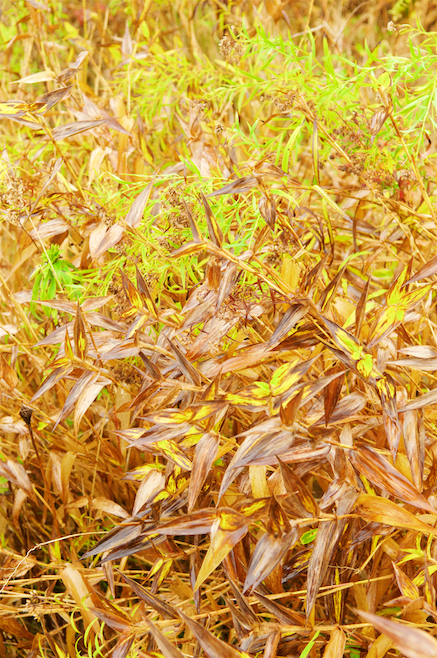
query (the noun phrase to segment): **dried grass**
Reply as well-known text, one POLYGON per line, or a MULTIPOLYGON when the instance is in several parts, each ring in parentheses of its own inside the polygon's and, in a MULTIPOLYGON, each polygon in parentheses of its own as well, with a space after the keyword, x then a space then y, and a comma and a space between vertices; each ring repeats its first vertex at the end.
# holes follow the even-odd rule
POLYGON ((2 39, 0 293, 0 656, 205 656, 212 658, 300 656, 437 657, 436 406, 437 402, 435 137, 436 9, 431 3, 399 1, 390 9, 350 2, 341 12, 333 2, 217 2, 71 3, 66 7, 29 0, 3 10, 2 39))

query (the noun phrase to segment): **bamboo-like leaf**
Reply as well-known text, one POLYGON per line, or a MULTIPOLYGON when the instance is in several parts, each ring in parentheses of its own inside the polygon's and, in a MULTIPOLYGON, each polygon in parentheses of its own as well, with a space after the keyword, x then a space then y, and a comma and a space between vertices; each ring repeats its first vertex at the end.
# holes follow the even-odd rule
POLYGON ((205 197, 202 192, 201 196, 203 204, 205 211, 208 229, 209 235, 211 240, 216 246, 221 248, 223 243, 223 235, 221 230, 217 222, 205 197))
POLYGON ((319 507, 311 492, 309 490, 305 484, 291 468, 278 457, 282 477, 285 487, 290 496, 295 499, 302 513, 302 517, 317 517, 319 514, 319 507))
POLYGON ((243 589, 243 593, 249 589, 255 589, 261 581, 267 577, 283 557, 287 551, 295 545, 300 535, 295 527, 285 535, 277 536, 268 532, 259 539, 251 559, 243 589))
POLYGON ((126 628, 125 630, 121 632, 119 636, 116 644, 112 652, 112 658, 126 658, 130 651, 135 640, 135 631, 130 628, 126 628))
POLYGON ((324 658, 338 658, 344 655, 344 651, 346 643, 346 636, 343 630, 339 627, 331 631, 330 639, 326 646, 324 654, 324 658))
POLYGON ((344 265, 329 284, 323 291, 317 304, 318 309, 322 312, 326 312, 330 305, 330 303, 333 298, 342 279, 347 266, 348 265, 344 265))
POLYGON ((237 543, 244 537, 248 530, 249 521, 245 516, 229 508, 219 508, 217 511, 217 516, 211 528, 211 535, 210 546, 201 566, 194 589, 198 589, 200 586, 223 560, 237 543))
MULTIPOLYGON (((331 418, 340 396, 345 378, 344 372, 329 383, 325 390, 324 401, 324 418, 325 426, 327 426, 331 418)), ((327 371, 327 375, 338 373, 341 371, 337 366, 327 371)))
POLYGON ((268 344, 272 346, 278 344, 295 326, 308 312, 309 308, 302 304, 292 304, 282 317, 271 337, 268 344))
POLYGON ((420 629, 395 621, 390 620, 366 611, 360 610, 355 610, 360 617, 371 624, 377 630, 390 638, 396 645, 406 658, 437 658, 437 640, 430 634, 420 629))
POLYGON ((271 230, 274 231, 276 219, 277 210, 276 205, 274 198, 265 196, 263 195, 258 203, 258 206, 260 213, 271 230))
POLYGON ((125 221, 128 226, 132 228, 137 228, 141 223, 144 210, 149 200, 157 174, 156 173, 151 181, 140 193, 136 198, 126 216, 125 221))
POLYGON ((68 138, 86 131, 90 130, 99 126, 106 122, 106 119, 98 119, 100 120, 88 121, 78 121, 71 123, 65 124, 54 128, 52 132, 52 136, 54 141, 61 141, 68 138))
POLYGON ((67 398, 55 424, 53 430, 69 415, 83 392, 98 379, 100 373, 88 371, 84 371, 80 378, 76 382, 73 386, 67 398))
POLYGON ((392 561, 392 565, 395 575, 397 584, 403 596, 405 596, 413 600, 418 599, 420 595, 419 590, 416 584, 392 561))
POLYGON ((189 361, 182 353, 178 347, 166 336, 166 338, 169 344, 171 352, 172 352, 182 372, 187 379, 197 386, 201 386, 201 379, 199 373, 189 361))
POLYGON ((7 362, 3 355, 0 355, 0 378, 5 382, 9 389, 13 389, 17 386, 18 382, 18 377, 15 371, 7 362))
POLYGON ((356 309, 355 316, 355 335, 359 341, 361 330, 365 316, 366 306, 367 301, 371 282, 371 278, 369 277, 361 295, 356 309))
POLYGON ((120 575, 136 595, 140 598, 149 606, 161 615, 165 619, 179 619, 178 610, 169 603, 162 600, 140 585, 134 580, 128 577, 121 572, 120 575))
POLYGON ((412 283, 432 276, 437 273, 437 256, 435 256, 418 270, 416 274, 403 284, 405 286, 412 283))
POLYGON ((115 223, 101 236, 101 241, 94 247, 92 255, 93 259, 96 259, 100 257, 104 254, 111 248, 115 246, 122 238, 124 233, 124 229, 121 224, 115 223))
POLYGON ((404 502, 429 512, 437 514, 435 508, 431 506, 423 495, 413 486, 409 480, 394 467, 380 454, 373 449, 367 446, 361 446, 350 452, 350 459, 358 474, 362 474, 374 484, 404 502))
POLYGON ((29 111, 36 114, 43 115, 49 111, 53 107, 58 103, 62 101, 67 99, 71 94, 72 86, 67 87, 63 87, 52 91, 37 98, 35 102, 28 106, 29 111))
POLYGON ((12 82, 15 84, 22 83, 33 84, 41 82, 45 82, 54 80, 56 76, 54 72, 50 70, 42 71, 24 77, 12 82))
POLYGON ((195 637, 206 654, 210 658, 251 658, 248 654, 238 649, 232 645, 224 642, 215 636, 202 625, 188 617, 180 611, 180 616, 195 637))
POLYGON ((229 194, 240 194, 249 191, 258 185, 258 179, 252 176, 247 176, 233 181, 218 190, 207 195, 206 199, 207 198, 229 194))
POLYGON ((75 351, 76 355, 79 360, 84 361, 86 357, 88 349, 88 341, 87 337, 85 324, 81 308, 78 302, 77 304, 76 315, 74 326, 74 339, 75 351))
POLYGON ((258 601, 270 612, 274 615, 279 622, 284 625, 293 625, 297 624, 300 626, 305 626, 306 619, 303 615, 295 611, 291 608, 286 607, 275 601, 268 598, 256 591, 253 594, 258 601))
POLYGON ((317 533, 315 543, 308 566, 308 577, 306 607, 306 615, 308 619, 313 609, 318 592, 328 568, 329 562, 338 539, 337 532, 337 524, 331 520, 320 524, 317 533))
POLYGON ((402 426, 405 450, 409 461, 413 483, 420 493, 423 487, 423 477, 425 458, 425 448, 424 437, 418 428, 418 419, 417 412, 413 411, 408 411, 403 415, 402 426))
POLYGON ((111 383, 111 380, 104 377, 100 377, 95 380, 97 381, 92 381, 87 387, 79 396, 75 409, 73 423, 75 435, 77 435, 79 430, 79 426, 83 416, 97 396, 101 392, 104 387, 111 383))
POLYGON ((188 509, 189 513, 193 508, 213 462, 216 458, 219 446, 219 438, 208 433, 204 434, 196 446, 193 462, 193 467, 191 475, 189 488, 188 509))
POLYGON ((201 241, 195 241, 189 242, 185 244, 181 247, 170 253, 170 257, 177 258, 194 254, 200 252, 204 250, 208 243, 203 240, 201 241))
POLYGON ((356 511, 366 522, 375 522, 399 528, 404 528, 430 535, 437 536, 437 530, 423 522, 411 513, 392 501, 382 497, 361 493, 357 501, 356 511))
POLYGON ((147 619, 146 618, 146 622, 150 630, 151 634, 155 640, 160 650, 165 658, 183 658, 183 654, 173 645, 171 643, 163 633, 155 626, 151 620, 147 619))

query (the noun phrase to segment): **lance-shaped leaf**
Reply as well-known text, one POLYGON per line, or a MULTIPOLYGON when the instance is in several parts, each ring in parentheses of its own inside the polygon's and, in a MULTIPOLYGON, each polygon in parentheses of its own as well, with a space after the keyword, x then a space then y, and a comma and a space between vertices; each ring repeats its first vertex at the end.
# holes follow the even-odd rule
POLYGON ((269 228, 274 232, 277 211, 275 202, 274 198, 263 195, 259 201, 258 206, 260 213, 264 219, 269 228))
POLYGON ((397 584, 402 595, 407 597, 413 600, 419 599, 420 595, 419 590, 416 584, 392 561, 392 565, 395 575, 397 584))
POLYGON ((285 463, 278 457, 282 478, 286 489, 289 495, 288 500, 291 496, 294 503, 298 505, 303 518, 308 517, 314 517, 319 515, 319 507, 312 494, 305 484, 288 464, 285 463))
POLYGON ((194 253, 198 253, 204 250, 207 245, 207 241, 204 240, 200 242, 194 241, 188 242, 178 249, 177 249, 168 255, 172 258, 177 258, 194 254, 194 253))
POLYGON ((252 593, 258 601, 270 612, 271 612, 280 623, 284 625, 298 625, 304 627, 306 620, 302 614, 293 610, 292 608, 288 608, 280 604, 276 601, 270 599, 257 592, 252 593))
POLYGON ((383 308, 381 313, 377 321, 372 328, 369 335, 368 344, 369 349, 375 346, 382 340, 390 335, 404 320, 406 312, 414 307, 430 290, 432 283, 421 288, 410 292, 393 292, 391 296, 391 302, 387 301, 387 306, 383 308))
POLYGON ((182 373, 189 381, 195 385, 200 386, 201 384, 201 379, 200 375, 196 369, 188 360, 182 353, 178 347, 166 335, 165 337, 169 344, 171 352, 172 352, 180 368, 182 373))
POLYGON ((137 228, 141 223, 142 218, 144 210, 149 200, 157 174, 157 172, 151 181, 140 193, 136 198, 126 216, 125 221, 128 226, 132 228, 137 228))
POLYGON ((291 361, 280 366, 274 373, 270 380, 270 384, 271 394, 274 396, 282 396, 288 392, 301 378, 310 368, 317 359, 318 355, 311 359, 299 363, 299 358, 292 359, 291 361))
POLYGON ((375 111, 371 118, 370 124, 371 142, 373 144, 375 138, 378 133, 381 129, 384 124, 390 113, 389 108, 381 107, 375 111))
POLYGON ((356 309, 355 316, 355 335, 359 340, 363 322, 365 317, 366 305, 370 288, 371 281, 371 277, 369 277, 361 295, 356 309))
POLYGON ((130 651, 135 640, 135 631, 130 628, 127 628, 119 634, 117 642, 112 652, 112 658, 126 658, 130 651))
MULTIPOLYGON (((357 391, 346 396, 338 403, 331 416, 329 423, 332 424, 344 422, 353 419, 366 405, 366 398, 357 391)), ((325 414, 314 424, 314 427, 320 426, 325 424, 325 414)))
POLYGON ((0 355, 0 379, 2 379, 11 390, 16 387, 18 383, 18 377, 15 371, 7 362, 3 355, 0 355))
POLYGON ((166 440, 162 441, 157 441, 156 446, 161 450, 164 455, 182 469, 190 471, 192 469, 192 465, 189 459, 178 445, 178 444, 171 440, 166 440))
POLYGON ((195 584, 197 590, 200 586, 223 560, 237 543, 245 536, 248 530, 249 519, 243 515, 230 508, 219 508, 217 511, 217 516, 211 528, 211 533, 210 546, 204 559, 195 584))
POLYGON ((398 410, 400 414, 408 411, 420 409, 437 403, 437 386, 436 388, 410 401, 398 410))
POLYGON ((238 194, 243 193, 249 191, 258 185, 258 179, 252 176, 249 176, 241 178, 235 180, 221 188, 209 194, 207 198, 229 194, 238 194))
POLYGON ((152 312, 158 318, 158 312, 153 298, 151 294, 148 286, 137 266, 136 267, 136 279, 138 291, 143 298, 145 305, 151 313, 152 312))
POLYGON ((144 308, 143 300, 141 296, 138 291, 129 279, 124 272, 121 272, 121 278, 125 294, 127 298, 130 303, 135 309, 140 310, 144 308))
POLYGON ((205 196, 201 193, 202 200, 204 207, 206 216, 207 224, 209 235, 211 240, 216 246, 221 248, 223 243, 223 234, 215 218, 207 201, 205 196))
POLYGON ((331 557, 338 539, 337 528, 337 523, 332 521, 328 521, 319 524, 313 550, 309 561, 308 568, 307 594, 306 603, 306 615, 308 620, 314 606, 319 589, 322 583, 329 565, 331 557))
POLYGON ((286 552, 292 548, 297 542, 299 538, 299 533, 297 528, 293 528, 287 533, 283 534, 279 534, 269 531, 260 538, 253 553, 248 569, 243 589, 243 593, 249 589, 255 589, 261 581, 265 579, 277 565, 284 556, 286 552))
POLYGON ((150 630, 150 632, 159 648, 165 658, 184 658, 183 654, 171 643, 168 639, 153 623, 150 619, 145 619, 146 622, 150 630))
POLYGON ((383 411, 383 421, 388 443, 392 454, 393 460, 395 463, 399 443, 401 435, 401 430, 398 415, 396 396, 396 390, 393 379, 387 374, 376 380, 376 388, 380 398, 383 411))
POLYGON ((108 378, 103 377, 99 377, 95 382, 93 381, 85 388, 79 396, 74 413, 73 424, 75 434, 78 434, 80 423, 83 416, 97 396, 102 391, 104 387, 112 383, 108 378))
POLYGON ((205 433, 196 445, 192 471, 190 479, 188 505, 189 513, 193 508, 213 462, 216 458, 219 446, 219 438, 208 433, 205 433))
POLYGON ((99 372, 84 371, 83 373, 73 386, 55 423, 53 430, 54 431, 59 424, 61 422, 69 415, 80 396, 85 390, 97 380, 99 376, 99 372))
POLYGON ((9 458, 6 462, 0 460, 0 475, 18 487, 28 496, 34 500, 36 500, 30 479, 23 466, 18 462, 9 458))
POLYGON ((308 312, 309 308, 302 304, 294 304, 290 306, 282 317, 271 337, 269 341, 269 346, 277 345, 295 326, 308 312))
POLYGON ((85 559, 104 552, 111 551, 118 547, 123 545, 136 538, 143 532, 143 528, 141 524, 138 520, 131 517, 118 526, 114 528, 91 549, 84 554, 80 559, 85 559))
POLYGON ((256 428, 252 432, 248 431, 247 435, 230 462, 223 478, 220 488, 219 499, 222 497, 231 483, 238 474, 240 469, 257 459, 277 461, 276 454, 282 455, 292 444, 294 440, 294 434, 290 431, 286 431, 279 433, 277 429, 278 422, 276 419, 272 419, 265 424, 265 431, 262 427, 256 428))
POLYGON ((423 487, 423 477, 425 458, 425 433, 418 428, 418 416, 417 411, 407 411, 403 416, 401 421, 402 425, 405 449, 410 465, 411 473, 413 482, 418 491, 421 492, 423 487))
POLYGON ((116 631, 123 631, 127 628, 132 630, 132 621, 123 617, 109 609, 103 609, 99 607, 90 607, 90 611, 110 628, 116 631))
POLYGON ((403 528, 420 532, 430 535, 437 536, 437 530, 423 522, 411 513, 389 499, 362 493, 358 498, 356 504, 356 513, 369 523, 379 523, 397 528, 403 528))
POLYGON ((338 325, 327 318, 323 317, 323 321, 331 334, 335 342, 345 356, 347 361, 342 360, 355 370, 362 378, 373 383, 377 378, 381 378, 382 374, 378 371, 375 365, 371 354, 367 353, 363 345, 351 334, 338 325))
POLYGON ((43 115, 47 112, 58 103, 68 98, 71 94, 72 86, 57 89, 37 98, 35 102, 28 106, 29 111, 38 114, 43 115))
POLYGON ((85 321, 79 303, 77 303, 76 316, 74 326, 74 339, 75 351, 76 355, 79 360, 84 361, 86 357, 88 349, 88 341, 86 333, 85 321))
POLYGON ((209 533, 213 525, 217 518, 217 510, 214 508, 206 508, 196 511, 161 524, 145 533, 149 534, 178 535, 199 535, 209 533))
MULTIPOLYGON (((325 425, 327 427, 339 399, 345 378, 345 374, 343 372, 331 382, 328 385, 325 390, 324 399, 324 419, 325 425)), ((327 376, 337 373, 340 373, 340 368, 336 366, 327 371, 327 376)))
POLYGON ((334 278, 328 285, 322 293, 318 302, 317 303, 317 307, 320 311, 325 312, 329 307, 330 303, 334 296, 346 269, 347 265, 344 265, 339 271, 334 278))
POLYGON ((72 370, 72 366, 68 365, 64 365, 55 369, 44 381, 42 385, 34 395, 30 401, 32 403, 39 399, 43 394, 49 390, 58 382, 69 374, 72 370))
POLYGON ((184 207, 190 226, 191 231, 193 236, 193 240, 198 243, 202 241, 202 238, 199 229, 195 220, 193 217, 191 212, 187 204, 184 199, 182 199, 184 207))
POLYGON ((265 407, 270 397, 270 388, 268 383, 262 382, 257 382, 252 385, 240 390, 238 393, 227 393, 224 398, 226 402, 234 406, 240 407, 250 411, 260 411, 265 407))
POLYGON ((374 628, 391 639, 406 658, 437 658, 437 640, 430 634, 422 630, 397 621, 393 621, 363 610, 354 610, 360 617, 371 624, 374 628))
POLYGON ((98 119, 100 120, 78 121, 74 122, 65 124, 57 127, 52 130, 52 136, 54 141, 60 141, 68 138, 80 133, 90 130, 99 126, 106 122, 106 119, 98 119))
POLYGON ((258 625, 259 621, 257 616, 253 610, 252 606, 248 602, 247 598, 241 593, 237 584, 232 578, 229 573, 225 570, 226 575, 237 603, 241 611, 244 615, 247 620, 249 625, 253 627, 258 625))
POLYGON ((238 266, 234 263, 229 263, 221 279, 218 291, 215 310, 217 312, 220 308, 223 302, 227 297, 230 293, 236 281, 238 273, 238 266))
POLYGON ((358 474, 362 474, 374 484, 402 501, 420 509, 436 514, 437 512, 428 502, 424 496, 412 485, 410 481, 393 466, 380 454, 373 449, 367 446, 361 446, 350 452, 350 459, 358 474))
POLYGON ((157 596, 153 594, 140 585, 138 583, 121 572, 119 572, 121 577, 137 596, 143 600, 146 604, 160 614, 165 620, 175 619, 179 618, 178 610, 169 603, 162 600, 157 596))
POLYGON ((251 658, 248 654, 238 649, 232 645, 221 640, 214 635, 202 625, 188 617, 180 611, 180 616, 192 633, 202 648, 209 658, 251 658))
MULTIPOLYGON (((91 250, 91 238, 90 241, 90 253, 92 258, 96 259, 103 255, 109 249, 115 246, 122 239, 124 232, 124 228, 118 223, 114 223, 109 229, 104 231, 103 235, 99 236, 100 241, 91 250)), ((107 228, 103 225, 103 229, 107 228)))
POLYGON ((405 286, 412 283, 420 280, 426 278, 430 277, 437 273, 437 256, 434 256, 433 258, 420 268, 416 274, 403 284, 405 286))
POLYGON ((326 658, 338 658, 344 655, 344 651, 346 643, 346 636, 343 630, 339 627, 338 627, 331 631, 330 639, 326 646, 323 656, 326 658))

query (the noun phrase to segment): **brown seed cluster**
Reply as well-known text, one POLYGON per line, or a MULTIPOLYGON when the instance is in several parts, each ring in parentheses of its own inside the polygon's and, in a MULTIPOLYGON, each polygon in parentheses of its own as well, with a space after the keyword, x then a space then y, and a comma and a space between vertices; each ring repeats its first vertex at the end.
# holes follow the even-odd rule
POLYGON ((189 102, 189 106, 196 116, 198 116, 202 117, 205 113, 208 107, 208 103, 204 100, 200 99, 190 99, 189 102))
POLYGON ((243 45, 228 35, 226 35, 220 40, 219 45, 219 51, 223 58, 227 60, 233 64, 239 64, 245 53, 245 49, 243 45))
POLYGON ((290 112, 294 106, 296 97, 293 92, 285 92, 282 94, 265 94, 260 97, 261 102, 266 100, 272 102, 277 110, 282 113, 290 112))
POLYGON ((24 207, 26 203, 25 193, 26 189, 24 182, 19 178, 8 175, 6 178, 5 183, 6 191, 0 195, 1 203, 12 207, 15 209, 20 209, 24 207))

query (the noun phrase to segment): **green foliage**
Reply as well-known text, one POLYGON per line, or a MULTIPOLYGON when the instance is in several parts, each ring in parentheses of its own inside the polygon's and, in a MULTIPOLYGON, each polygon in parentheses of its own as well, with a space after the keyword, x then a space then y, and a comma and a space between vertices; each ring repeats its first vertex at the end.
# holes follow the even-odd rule
MULTIPOLYGON (((57 291, 66 293, 71 300, 78 300, 81 296, 83 292, 83 286, 80 282, 82 279, 82 275, 72 263, 61 258, 60 249, 57 244, 52 244, 49 249, 41 257, 41 263, 36 269, 30 278, 34 280, 32 292, 32 300, 51 300, 55 298, 57 291)), ((57 311, 49 307, 43 306, 43 311, 47 316, 57 318, 57 311)), ((36 304, 31 304, 31 309, 34 314, 36 311, 36 304)))

